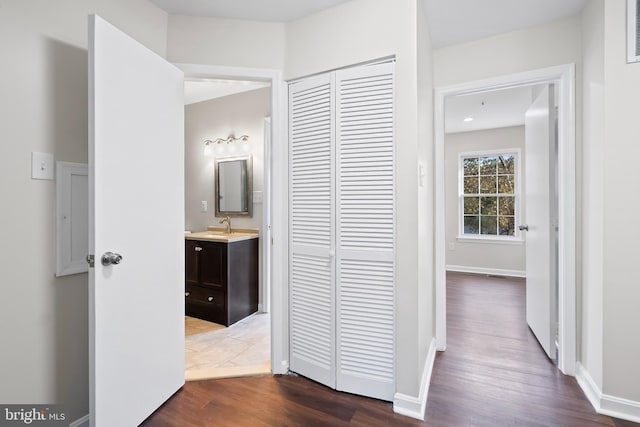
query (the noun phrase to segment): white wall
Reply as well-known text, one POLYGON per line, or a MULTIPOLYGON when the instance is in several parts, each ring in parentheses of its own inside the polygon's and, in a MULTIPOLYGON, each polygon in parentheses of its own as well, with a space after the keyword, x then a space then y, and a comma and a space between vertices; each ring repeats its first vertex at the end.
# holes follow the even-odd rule
MULTIPOLYGON (((215 192, 214 169, 215 159, 246 154, 253 154, 253 191, 263 191, 264 159, 264 118, 270 116, 271 104, 271 88, 263 88, 185 106, 185 230, 202 231, 209 226, 221 227, 219 219, 215 217, 215 192), (245 134, 249 136, 248 144, 251 150, 247 153, 238 149, 230 151, 235 144, 224 145, 224 152, 220 153, 215 152, 210 156, 204 156, 204 140, 208 139, 225 138, 230 135, 240 136, 245 134), (208 201, 208 212, 202 213, 200 209, 200 201, 208 201)), ((262 203, 254 203, 252 217, 231 217, 232 228, 253 228, 260 229, 262 225, 262 203)))
POLYGON ((583 116, 583 213, 582 236, 582 293, 578 300, 582 300, 581 315, 582 330, 579 351, 580 360, 598 386, 602 390, 603 346, 603 281, 604 195, 603 186, 604 176, 603 161, 605 148, 604 143, 604 0, 591 0, 582 15, 583 59, 584 65, 582 90, 584 102, 583 116))
MULTIPOLYGON (((203 141, 207 139, 214 140, 220 137, 225 138, 231 134, 238 136, 246 134, 250 137, 248 143, 253 159, 253 191, 263 191, 264 165, 264 118, 271 116, 271 88, 263 88, 185 106, 185 230, 196 231, 205 231, 208 226, 223 227, 215 216, 215 191, 214 166, 216 158, 246 154, 241 150, 229 151, 233 145, 224 148, 224 152, 207 156, 203 155, 204 147, 203 141), (208 212, 202 213, 200 209, 200 201, 208 201, 208 212)), ((262 223, 262 203, 254 203, 252 217, 231 217, 232 228, 247 228, 258 229, 262 238, 263 234, 262 223)), ((262 284, 263 261, 262 256, 262 244, 260 248, 259 263, 259 304, 263 305, 262 284)))
POLYGON ((446 231, 445 235, 447 247, 446 252, 446 266, 456 266, 495 270, 507 270, 513 272, 525 273, 525 246, 523 241, 518 243, 512 242, 507 243, 495 242, 472 242, 458 241, 458 180, 459 174, 458 170, 460 153, 502 149, 520 149, 520 164, 521 192, 520 217, 524 218, 523 214, 525 208, 524 199, 525 181, 525 136, 524 125, 504 128, 467 132, 447 134, 445 138, 446 231), (453 251, 449 248, 451 244, 455 245, 453 251))
POLYGON ((434 230, 434 159, 433 136, 433 51, 424 6, 424 1, 419 0, 417 14, 418 107, 418 155, 419 163, 423 168, 424 175, 418 189, 418 310, 419 362, 425 363, 431 341, 435 336, 435 315, 434 230))
POLYGON ((436 87, 477 80, 497 76, 570 63, 576 63, 580 75, 581 57, 581 24, 580 15, 525 29, 435 50, 435 70, 434 83, 436 87))
POLYGON ((604 155, 601 159, 604 169, 603 204, 604 242, 603 289, 604 348, 603 363, 603 393, 640 402, 640 341, 637 330, 640 323, 638 272, 638 243, 640 239, 640 230, 635 213, 640 207, 639 198, 631 196, 636 192, 640 178, 640 169, 636 160, 640 157, 640 147, 638 140, 640 129, 639 111, 640 63, 626 64, 625 48, 626 44, 625 20, 626 10, 624 0, 608 0, 604 2, 604 79, 605 83, 604 106, 604 155))
POLYGON ((72 421, 88 413, 88 278, 86 274, 54 278, 55 182, 30 180, 30 152, 35 151, 52 152, 57 160, 87 163, 87 15, 98 13, 160 54, 165 54, 167 15, 145 0, 30 0, 3 0, 0 6, 0 50, 3 56, 0 104, 0 158, 4 159, 0 173, 0 198, 3 202, 0 221, 4 225, 0 253, 3 296, 0 300, 0 340, 3 344, 0 353, 0 403, 59 403, 67 405, 67 417, 72 421))
POLYGON ((167 56, 170 61, 176 63, 185 63, 278 69, 283 69, 285 60, 285 24, 216 18, 182 16, 170 15, 169 20, 167 47, 167 56))

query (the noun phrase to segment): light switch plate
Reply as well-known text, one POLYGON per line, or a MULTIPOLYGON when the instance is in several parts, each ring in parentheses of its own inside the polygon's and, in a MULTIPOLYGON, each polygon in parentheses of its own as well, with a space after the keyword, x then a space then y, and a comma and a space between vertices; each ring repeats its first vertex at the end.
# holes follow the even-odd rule
POLYGON ((263 192, 261 191, 254 191, 253 194, 253 203, 262 203, 263 201, 263 192))
POLYGON ((54 176, 54 156, 50 153, 32 152, 32 164, 31 177, 32 179, 49 180, 53 180, 54 176))

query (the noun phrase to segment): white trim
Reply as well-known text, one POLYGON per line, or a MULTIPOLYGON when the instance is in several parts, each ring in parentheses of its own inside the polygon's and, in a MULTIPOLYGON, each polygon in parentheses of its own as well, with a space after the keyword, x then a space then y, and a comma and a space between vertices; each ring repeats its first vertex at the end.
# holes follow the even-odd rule
POLYGON ((502 237, 504 238, 476 237, 471 237, 467 236, 456 236, 456 242, 461 243, 467 243, 478 244, 476 243, 485 244, 493 244, 518 245, 523 245, 525 241, 521 238, 510 238, 502 237))
POLYGON ((627 63, 631 63, 640 62, 640 55, 636 55, 637 49, 637 37, 636 33, 637 23, 637 0, 627 0, 627 25, 626 29, 627 35, 627 63))
MULTIPOLYGON (((178 63, 174 64, 184 72, 186 78, 207 78, 240 79, 260 81, 267 81, 271 83, 271 124, 272 128, 271 151, 271 191, 269 203, 271 207, 271 236, 272 240, 271 251, 271 306, 267 308, 271 313, 271 369, 273 374, 283 374, 287 373, 289 351, 288 330, 288 273, 288 212, 287 205, 288 195, 286 191, 288 179, 287 174, 286 122, 286 86, 283 80, 281 70, 178 63)), ((263 216, 262 230, 268 229, 267 218, 263 216)))
POLYGON ((89 427, 90 425, 90 415, 88 414, 74 421, 69 424, 69 427, 89 427))
POLYGON ((262 293, 261 304, 259 304, 259 311, 266 313, 270 313, 271 287, 271 258, 272 254, 271 247, 271 152, 271 141, 272 137, 271 124, 271 117, 265 117, 263 121, 264 125, 264 132, 263 181, 263 194, 262 211, 263 224, 261 250, 263 255, 262 264, 263 271, 262 284, 262 293))
POLYGON ((526 271, 490 268, 468 266, 450 265, 446 265, 446 271, 477 274, 497 276, 515 277, 522 278, 526 278, 526 271))
POLYGON ((424 421, 429 388, 435 360, 436 352, 436 341, 434 337, 431 342, 426 359, 421 380, 419 396, 415 397, 400 393, 394 393, 393 410, 396 413, 424 421))
POLYGON ((444 102, 447 97, 542 83, 554 83, 558 85, 559 101, 558 135, 559 213, 559 348, 558 365, 560 370, 567 375, 574 375, 576 363, 576 233, 575 227, 576 207, 575 102, 575 64, 568 64, 454 85, 436 88, 434 97, 435 161, 435 258, 436 302, 436 333, 437 347, 440 351, 446 348, 446 295, 445 256, 446 250, 445 227, 445 200, 444 147, 444 102))
POLYGON ((609 395, 604 395, 587 370, 578 361, 576 368, 577 372, 576 377, 578 383, 597 413, 638 423, 640 423, 640 402, 630 400, 609 395))

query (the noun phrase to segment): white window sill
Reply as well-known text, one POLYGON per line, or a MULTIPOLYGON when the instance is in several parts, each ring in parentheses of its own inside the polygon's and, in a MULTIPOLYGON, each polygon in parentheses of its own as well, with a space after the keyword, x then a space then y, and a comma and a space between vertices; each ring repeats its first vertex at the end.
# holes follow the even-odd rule
POLYGON ((501 238, 483 237, 479 237, 457 236, 456 241, 460 243, 472 243, 493 244, 516 245, 520 245, 524 244, 524 240, 521 238, 501 238))

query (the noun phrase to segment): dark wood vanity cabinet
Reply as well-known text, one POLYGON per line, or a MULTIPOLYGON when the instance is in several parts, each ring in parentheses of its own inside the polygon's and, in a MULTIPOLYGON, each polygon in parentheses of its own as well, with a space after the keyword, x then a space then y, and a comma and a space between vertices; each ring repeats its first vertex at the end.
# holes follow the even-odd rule
POLYGON ((186 315, 199 318, 228 326, 257 311, 258 299, 258 238, 232 242, 223 242, 192 240, 185 240, 185 297, 186 315))

